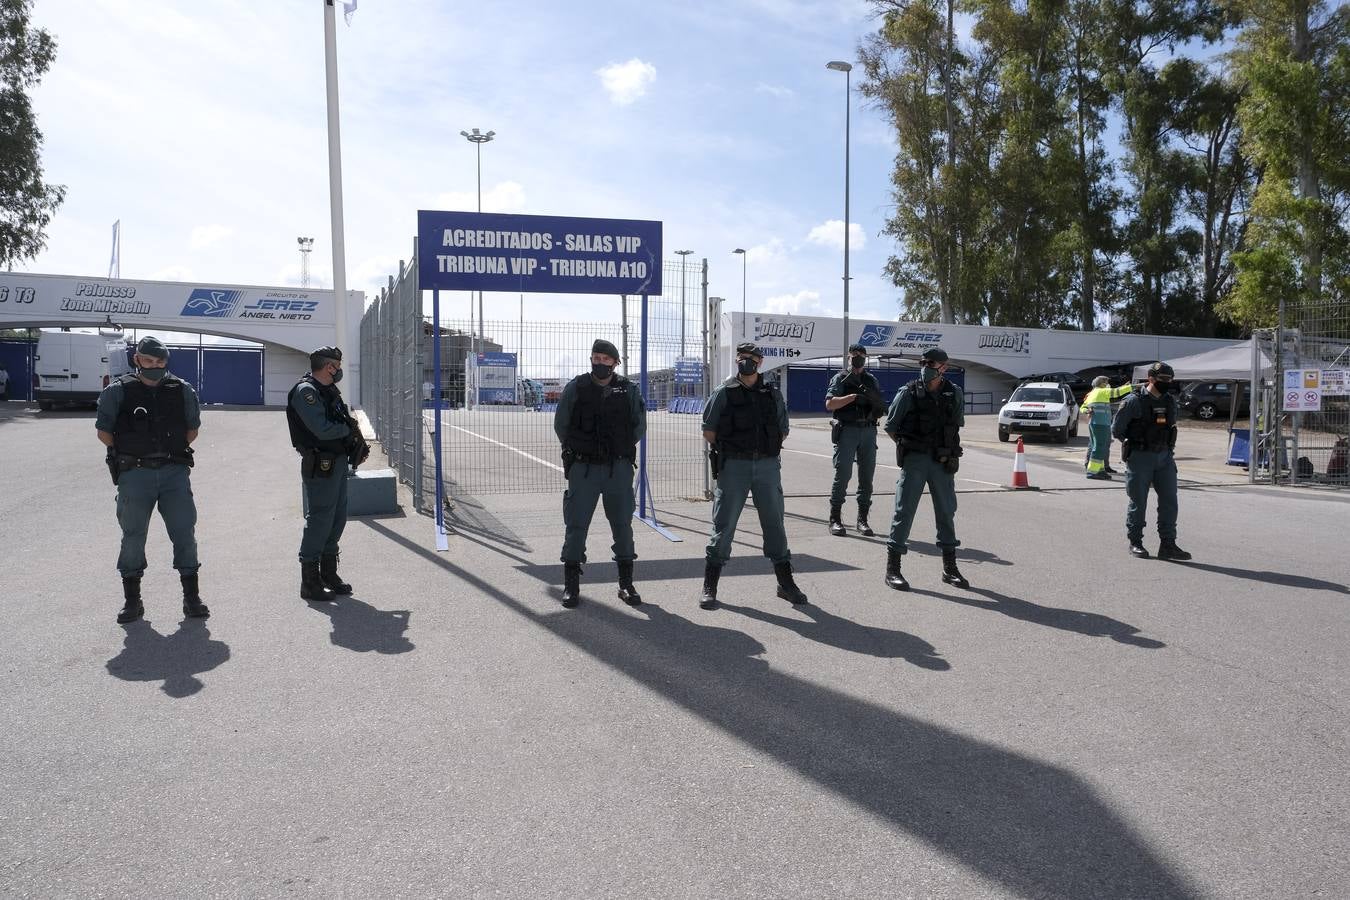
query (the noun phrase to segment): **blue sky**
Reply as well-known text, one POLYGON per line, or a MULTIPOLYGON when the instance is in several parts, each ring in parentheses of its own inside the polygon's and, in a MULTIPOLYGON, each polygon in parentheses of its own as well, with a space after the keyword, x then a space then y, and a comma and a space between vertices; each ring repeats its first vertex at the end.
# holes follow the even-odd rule
MULTIPOLYGON (((445 0, 362 0, 350 27, 338 26, 349 287, 372 290, 410 253, 417 208, 474 208, 474 149, 458 133, 474 127, 498 132, 482 154, 485 211, 663 220, 666 250, 691 249, 710 260, 710 291, 740 305, 741 265, 732 248, 749 247, 748 304, 751 310, 838 314, 841 307, 844 77, 824 67, 830 59, 854 60, 858 42, 875 24, 862 0, 722 0, 718 2, 449 2, 445 0)), ((50 228, 48 250, 23 268, 31 272, 106 275, 112 221, 123 222, 122 277, 261 284, 299 284, 296 235, 315 236, 314 282, 331 285, 321 0, 174 2, 163 0, 37 0, 32 17, 60 43, 55 65, 35 94, 48 179, 68 186, 67 200, 50 228)), ((898 294, 879 274, 893 246, 879 235, 890 204, 888 179, 895 149, 884 120, 853 97, 851 306, 854 317, 895 318, 898 294)), ((595 297, 526 300, 529 318, 602 319, 595 297)))

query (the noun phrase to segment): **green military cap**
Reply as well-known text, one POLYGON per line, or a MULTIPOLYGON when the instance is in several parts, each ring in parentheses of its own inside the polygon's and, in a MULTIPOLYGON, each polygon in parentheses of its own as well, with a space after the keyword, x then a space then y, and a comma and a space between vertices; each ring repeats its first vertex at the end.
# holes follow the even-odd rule
POLYGON ((594 341, 591 352, 593 354, 603 354, 611 357, 617 360, 621 358, 618 349, 612 342, 602 339, 598 339, 594 341))
POLYGON ((136 346, 135 353, 141 355, 158 359, 169 359, 169 351, 162 341, 153 336, 146 336, 140 340, 136 346))
POLYGON ((926 362, 947 362, 949 358, 947 353, 938 347, 931 347, 924 351, 920 359, 926 362))
POLYGON ((309 358, 311 370, 316 370, 327 364, 328 361, 341 362, 343 357, 340 349, 334 346, 325 346, 314 350, 310 353, 309 358))
POLYGON ((757 345, 752 342, 744 342, 737 345, 736 350, 736 354, 747 353, 761 359, 763 358, 763 352, 757 345))
POLYGON ((1174 371, 1172 367, 1166 363, 1159 361, 1151 365, 1147 371, 1148 375, 1159 381, 1171 381, 1174 376, 1174 371))

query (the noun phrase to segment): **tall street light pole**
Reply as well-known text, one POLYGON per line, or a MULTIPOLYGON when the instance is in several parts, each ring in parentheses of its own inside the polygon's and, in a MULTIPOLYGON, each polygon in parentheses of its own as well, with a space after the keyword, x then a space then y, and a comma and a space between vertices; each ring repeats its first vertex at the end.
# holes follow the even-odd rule
POLYGON ((828 69, 844 72, 846 79, 845 169, 844 194, 844 261, 843 284, 843 316, 844 348, 842 356, 846 359, 848 354, 847 348, 850 344, 849 311, 849 292, 850 284, 849 267, 850 233, 849 186, 851 98, 850 94, 851 64, 843 61, 832 61, 826 64, 828 69))
POLYGON ((736 248, 732 252, 741 256, 743 263, 743 279, 742 302, 742 343, 746 340, 747 327, 746 326, 746 276, 747 266, 746 262, 747 254, 745 249, 741 248, 736 248))
POLYGON ((684 358, 686 351, 685 335, 686 301, 686 275, 687 257, 694 251, 688 250, 676 250, 675 253, 681 257, 681 309, 680 332, 680 356, 684 358))
MULTIPOLYGON (((481 146, 494 138, 495 132, 490 130, 481 134, 478 128, 473 128, 471 132, 460 131, 462 136, 475 145, 477 161, 477 212, 482 213, 481 194, 481 146)), ((476 353, 482 353, 482 343, 484 339, 483 326, 483 313, 482 292, 478 291, 478 345, 476 353)))

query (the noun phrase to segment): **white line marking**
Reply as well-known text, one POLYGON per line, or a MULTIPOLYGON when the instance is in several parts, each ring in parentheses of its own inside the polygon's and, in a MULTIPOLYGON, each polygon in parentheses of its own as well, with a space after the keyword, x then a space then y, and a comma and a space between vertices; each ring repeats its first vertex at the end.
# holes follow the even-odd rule
POLYGON ((447 424, 447 427, 463 432, 492 444, 496 445, 560 472, 564 469, 558 465, 501 442, 459 426, 447 424))
MULTIPOLYGON (((832 455, 823 454, 786 448, 782 448, 782 452, 801 454, 820 458, 834 460, 832 455)), ((965 481, 993 487, 1003 487, 1003 484, 962 477, 956 480, 965 481)), ((877 463, 877 468, 884 468, 896 471, 900 471, 900 467, 887 464, 877 463)))

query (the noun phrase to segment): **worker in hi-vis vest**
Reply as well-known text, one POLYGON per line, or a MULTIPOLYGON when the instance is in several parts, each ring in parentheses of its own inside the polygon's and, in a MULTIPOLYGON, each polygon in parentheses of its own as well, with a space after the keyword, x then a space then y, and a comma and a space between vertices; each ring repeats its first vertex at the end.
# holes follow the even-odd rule
POLYGON ((1129 383, 1116 388, 1110 387, 1108 378, 1103 375, 1092 379, 1092 390, 1085 396, 1080 412, 1090 416, 1089 426, 1090 444, 1086 478, 1097 480, 1111 480, 1111 471, 1108 464, 1108 457, 1111 440, 1111 402, 1131 394, 1132 388, 1129 383))

